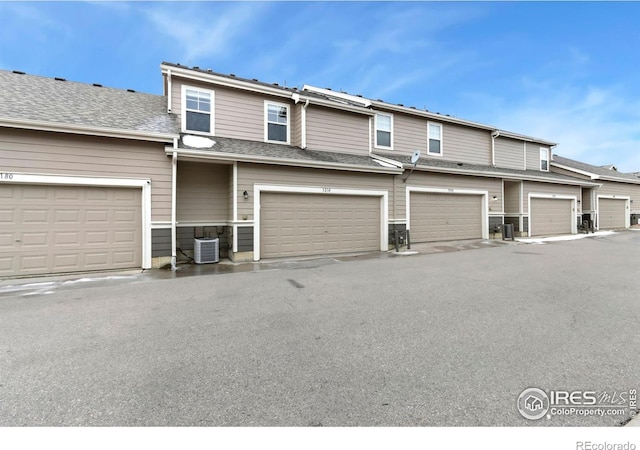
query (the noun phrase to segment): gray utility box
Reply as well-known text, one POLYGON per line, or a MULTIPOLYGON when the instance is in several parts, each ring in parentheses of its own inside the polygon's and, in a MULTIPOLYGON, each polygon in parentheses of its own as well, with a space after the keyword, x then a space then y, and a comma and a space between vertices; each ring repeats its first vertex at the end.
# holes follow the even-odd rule
POLYGON ((194 238, 194 260, 196 264, 215 263, 219 262, 219 238, 194 238))

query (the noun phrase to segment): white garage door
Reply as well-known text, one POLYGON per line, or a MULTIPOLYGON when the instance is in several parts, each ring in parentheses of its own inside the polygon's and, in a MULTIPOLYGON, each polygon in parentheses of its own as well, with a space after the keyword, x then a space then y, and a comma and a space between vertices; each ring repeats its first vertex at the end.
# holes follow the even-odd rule
POLYGON ((84 271, 142 267, 142 218, 140 189, 90 187, 26 185, 0 185, 0 276, 15 276, 84 271))
POLYGON ((626 224, 626 201, 622 199, 599 198, 598 202, 599 214, 599 229, 604 230, 608 229, 625 228, 626 224))
POLYGON ((380 197, 281 193, 262 193, 261 198, 260 243, 261 258, 269 258, 380 250, 381 216, 380 197))
POLYGON ((565 234, 570 234, 572 230, 572 201, 568 199, 538 198, 531 198, 530 224, 531 236, 547 236, 565 234))
POLYGON ((410 196, 410 237, 412 242, 423 242, 472 239, 482 239, 482 196, 477 195, 412 192, 410 196))

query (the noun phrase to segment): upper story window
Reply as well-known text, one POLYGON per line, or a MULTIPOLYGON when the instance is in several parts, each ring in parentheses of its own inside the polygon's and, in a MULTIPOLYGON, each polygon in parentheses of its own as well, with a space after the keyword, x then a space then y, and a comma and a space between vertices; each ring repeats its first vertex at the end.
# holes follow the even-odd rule
POLYGON ((428 122, 427 126, 428 130, 427 135, 428 143, 427 154, 431 155, 442 156, 442 124, 430 122, 428 122))
POLYGON ((549 149, 544 148, 540 148, 540 170, 543 171, 548 171, 549 169, 549 149))
POLYGON ((213 113, 214 95, 213 91, 182 86, 182 130, 186 132, 190 132, 212 134, 214 133, 214 118, 213 113))
POLYGON ((290 122, 289 105, 265 101, 265 141, 271 142, 290 143, 290 122))
POLYGON ((375 147, 379 147, 391 149, 393 148, 393 116, 389 114, 377 113, 375 117, 375 147))

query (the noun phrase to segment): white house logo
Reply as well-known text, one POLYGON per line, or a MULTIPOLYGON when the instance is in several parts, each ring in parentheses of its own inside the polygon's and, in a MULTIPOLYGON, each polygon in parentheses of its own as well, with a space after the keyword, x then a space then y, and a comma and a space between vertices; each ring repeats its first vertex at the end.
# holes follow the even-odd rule
POLYGON ((549 399, 546 393, 540 389, 536 388, 527 388, 518 396, 517 405, 518 410, 523 417, 527 419, 534 420, 540 419, 546 415, 549 409, 550 403, 549 399))

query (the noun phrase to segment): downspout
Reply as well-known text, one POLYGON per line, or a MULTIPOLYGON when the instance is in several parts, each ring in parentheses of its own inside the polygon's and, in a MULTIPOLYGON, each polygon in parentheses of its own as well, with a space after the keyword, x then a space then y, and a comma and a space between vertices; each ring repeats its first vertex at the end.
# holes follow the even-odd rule
POLYGON ((309 104, 309 100, 308 98, 302 108, 301 115, 301 147, 302 149, 306 149, 307 145, 306 124, 306 114, 307 108, 309 104))
POLYGON ((492 139, 491 148, 491 165, 495 167, 495 139, 500 136, 500 132, 499 130, 495 130, 491 135, 492 139))
POLYGON ((369 154, 371 154, 373 149, 372 142, 372 126, 373 116, 370 116, 369 121, 369 154))
MULTIPOLYGON (((172 178, 171 211, 171 246, 172 250, 171 261, 171 270, 176 271, 177 255, 177 243, 176 226, 177 222, 176 217, 176 198, 177 176, 177 153, 175 150, 172 155, 172 178)), ((177 137, 174 140, 174 149, 177 149, 177 137)))
POLYGON ((171 114, 172 108, 172 86, 171 73, 171 69, 168 69, 167 74, 167 112, 171 114))

